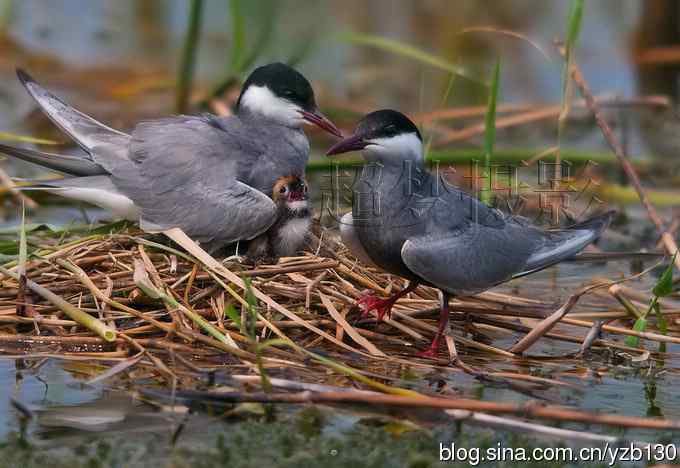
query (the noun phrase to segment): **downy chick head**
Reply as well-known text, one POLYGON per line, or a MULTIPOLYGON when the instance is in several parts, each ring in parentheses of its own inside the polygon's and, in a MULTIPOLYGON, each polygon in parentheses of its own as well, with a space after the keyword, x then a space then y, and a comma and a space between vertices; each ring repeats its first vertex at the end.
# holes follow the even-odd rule
POLYGON ((423 161, 423 150, 422 137, 416 125, 407 117, 398 111, 386 109, 376 111, 366 115, 358 123, 352 135, 333 145, 326 153, 329 156, 355 151, 361 151, 365 160, 385 164, 400 164, 406 161, 423 161))
POLYGON ((285 176, 278 179, 274 185, 272 192, 272 199, 280 211, 286 211, 290 214, 297 214, 303 211, 308 211, 308 187, 304 179, 298 176, 285 176))
POLYGON ((308 204, 308 187, 304 179, 297 176, 286 176, 279 179, 274 185, 272 197, 278 208, 278 219, 270 229, 269 237, 270 241, 270 249, 274 257, 289 256, 295 255, 304 245, 311 224, 312 214, 308 204))
POLYGON ((265 118, 276 123, 293 128, 300 128, 305 124, 313 124, 336 136, 341 137, 341 133, 335 125, 318 110, 315 100, 314 92, 308 80, 300 73, 291 67, 282 63, 272 63, 255 69, 250 75, 245 82, 237 102, 237 112, 250 114, 265 118))

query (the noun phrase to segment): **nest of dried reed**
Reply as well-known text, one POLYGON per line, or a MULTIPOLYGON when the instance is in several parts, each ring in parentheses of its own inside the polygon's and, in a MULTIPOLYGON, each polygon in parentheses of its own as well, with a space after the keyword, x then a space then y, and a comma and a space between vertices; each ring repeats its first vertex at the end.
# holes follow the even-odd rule
MULTIPOLYGON (((282 259, 275 265, 247 266, 233 258, 222 261, 220 272, 159 237, 127 229, 119 233, 90 235, 67 242, 47 237, 34 241, 39 246, 24 265, 7 264, 2 269, 0 293, 0 353, 18 358, 85 360, 98 363, 96 375, 87 375, 90 382, 108 380, 111 385, 132 380, 194 390, 219 371, 269 393, 239 392, 220 397, 227 403, 242 401, 299 402, 375 402, 389 405, 437 407, 443 409, 511 413, 554 419, 580 420, 610 424, 599 415, 544 406, 530 410, 522 405, 461 399, 452 387, 435 389, 409 382, 405 375, 425 375, 432 372, 466 372, 481 380, 499 382, 535 396, 545 389, 573 385, 558 379, 518 372, 512 366, 519 362, 533 364, 569 360, 577 362, 590 352, 618 353, 640 363, 658 355, 658 351, 624 345, 622 337, 637 336, 653 343, 680 343, 680 330, 673 321, 680 308, 674 298, 664 299, 663 315, 670 320, 665 335, 655 328, 654 319, 644 333, 630 329, 631 312, 619 304, 622 297, 629 302, 646 300, 646 293, 613 281, 601 280, 585 286, 561 304, 492 291, 452 302, 452 326, 438 362, 416 357, 417 352, 426 347, 435 332, 439 300, 437 290, 422 286, 397 303, 391 318, 378 323, 375 317, 363 319, 354 304, 367 291, 383 296, 403 286, 403 280, 358 263, 330 234, 315 240, 316 249, 299 257, 282 259), (528 353, 550 341, 567 342, 574 352, 552 357, 528 353), (313 393, 272 393, 274 387, 313 393)), ((675 428, 674 422, 610 416, 616 424, 650 427, 675 428)))

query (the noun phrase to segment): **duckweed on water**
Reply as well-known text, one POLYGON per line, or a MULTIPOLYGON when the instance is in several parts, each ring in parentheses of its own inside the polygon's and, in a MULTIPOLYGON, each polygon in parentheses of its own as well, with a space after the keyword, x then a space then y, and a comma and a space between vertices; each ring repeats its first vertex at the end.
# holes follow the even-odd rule
MULTIPOLYGON (((14 437, 0 444, 0 468, 23 467, 80 468, 137 467, 147 466, 150 459, 156 467, 193 468, 272 466, 296 468, 375 467, 403 467, 416 468, 439 467, 464 467, 475 466, 466 462, 439 461, 440 441, 449 447, 452 442, 460 447, 485 449, 500 444, 504 447, 524 448, 528 454, 535 447, 555 447, 548 443, 538 445, 524 437, 513 435, 503 436, 480 432, 471 428, 457 433, 453 428, 440 428, 431 432, 417 431, 395 436, 386 431, 384 427, 359 425, 345 433, 329 433, 325 431, 294 431, 288 423, 245 422, 232 425, 205 445, 180 441, 175 449, 171 448, 166 438, 156 435, 145 435, 134 440, 118 437, 88 441, 75 448, 39 448, 25 443, 14 437)), ((530 463, 513 462, 486 464, 480 462, 477 466, 518 467, 539 465, 530 463)), ((551 462, 550 467, 575 466, 564 463, 551 462)), ((609 466, 604 464, 579 464, 578 466, 609 466)))

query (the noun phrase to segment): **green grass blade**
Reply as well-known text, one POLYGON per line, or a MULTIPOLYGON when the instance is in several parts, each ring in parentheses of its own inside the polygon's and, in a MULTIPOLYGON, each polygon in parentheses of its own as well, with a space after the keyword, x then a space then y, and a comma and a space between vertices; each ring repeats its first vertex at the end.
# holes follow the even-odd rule
POLYGON ((226 308, 225 309, 225 313, 237 326, 240 330, 241 324, 240 314, 236 311, 236 309, 233 304, 228 304, 226 308))
MULTIPOLYGON (((487 111, 485 117, 484 150, 484 169, 491 182, 491 163, 493 159, 493 154, 496 135, 496 114, 500 75, 500 59, 497 59, 495 65, 492 78, 488 101, 487 111)), ((490 182, 488 189, 481 192, 482 200, 487 204, 491 203, 493 187, 490 182)))
POLYGON ((27 239, 25 225, 25 207, 22 203, 22 212, 21 225, 19 246, 19 250, 18 265, 17 270, 20 276, 25 274, 25 268, 27 260, 27 239))
POLYGON ((12 20, 13 14, 13 0, 0 0, 0 36, 6 35, 8 31, 12 20))
POLYGON ((464 77, 475 82, 479 82, 478 78, 461 66, 452 63, 438 56, 401 42, 383 37, 365 34, 349 32, 345 33, 340 36, 341 40, 356 44, 377 48, 383 51, 391 53, 415 60, 438 69, 464 77))
POLYGON ((243 280, 245 287, 245 300, 248 305, 246 308, 244 316, 246 321, 245 328, 246 335, 255 343, 257 337, 256 326, 258 316, 257 309, 257 299, 252 290, 252 283, 251 278, 245 277, 243 280))
POLYGON ((670 263, 664 272, 660 277, 653 289, 653 294, 658 297, 664 297, 670 295, 673 291, 673 271, 675 260, 677 253, 672 256, 673 257, 670 263))
POLYGON ((26 136, 5 132, 0 132, 0 141, 16 142, 23 143, 27 143, 41 145, 59 145, 60 143, 54 140, 44 139, 26 136))
POLYGON ((484 149, 485 153, 485 163, 488 168, 492 160, 496 134, 496 114, 500 72, 500 59, 497 59, 493 72, 491 86, 488 101, 487 111, 485 117, 484 149))
POLYGON ((661 309, 660 305, 657 301, 653 306, 653 310, 654 310, 657 321, 657 327, 662 335, 668 335, 668 324, 665 316, 661 313, 661 309))
POLYGON ((273 389, 269 378, 263 363, 263 352, 268 348, 274 346, 284 346, 288 344, 285 340, 277 339, 271 339, 255 345, 256 363, 260 377, 262 389, 266 393, 270 393, 273 389))
POLYGON ((572 3, 568 21, 567 34, 566 41, 567 51, 571 50, 575 47, 581 28, 584 9, 584 0, 574 0, 572 3))
MULTIPOLYGON (((243 73, 249 69, 263 53, 270 42, 275 28, 276 7, 276 2, 264 2, 265 7, 263 11, 258 12, 258 22, 261 26, 251 48, 247 51, 245 34, 240 52, 232 52, 240 54, 238 62, 238 69, 234 69, 234 57, 232 54, 232 68, 228 70, 225 76, 221 78, 211 91, 209 95, 211 97, 221 96, 225 91, 233 86, 237 85, 243 73)), ((239 13, 245 23, 245 14, 239 13)), ((240 41, 234 40, 235 44, 240 41)))
POLYGON ((289 66, 294 67, 301 63, 309 57, 314 51, 319 42, 316 37, 307 37, 305 40, 298 42, 291 52, 286 60, 286 62, 289 66))
POLYGON ((258 13, 258 23, 260 24, 260 28, 251 48, 246 56, 244 56, 242 63, 242 71, 249 69, 263 53, 271 41, 275 29, 276 7, 278 2, 266 2, 266 6, 265 10, 258 13))
MULTIPOLYGON (((633 329, 634 331, 643 332, 646 330, 647 322, 646 318, 638 318, 635 323, 633 329)), ((639 337, 635 336, 627 336, 625 340, 625 344, 631 347, 635 347, 639 346, 639 341, 640 341, 639 337)))
POLYGON ((203 0, 191 0, 189 21, 182 52, 177 81, 176 108, 179 113, 186 112, 191 91, 193 80, 197 50, 200 37, 203 5, 203 0))
POLYGON ((569 83, 570 83, 569 74, 574 59, 573 57, 581 28, 584 8, 584 0, 573 0, 571 6, 570 12, 567 23, 566 33, 565 56, 565 65, 563 71, 563 106, 567 105, 568 99, 571 93, 569 83))
POLYGON ((231 50, 230 71, 233 74, 240 74, 242 70, 244 54, 246 45, 245 30, 245 17, 243 13, 241 1, 239 0, 229 0, 229 8, 232 32, 231 50))
MULTIPOLYGON (((445 107, 448 102, 455 80, 455 73, 449 73, 449 77, 447 81, 447 85, 443 94, 441 102, 441 107, 445 107)), ((426 160, 428 160, 431 149, 433 138, 434 136, 432 132, 428 136, 423 153, 426 160)))
POLYGON ((233 340, 229 334, 224 334, 211 323, 190 308, 185 306, 180 303, 169 293, 153 284, 141 260, 134 260, 134 266, 133 281, 138 288, 147 296, 154 299, 160 299, 168 306, 179 311, 184 315, 193 321, 209 335, 222 343, 238 349, 238 345, 233 340))

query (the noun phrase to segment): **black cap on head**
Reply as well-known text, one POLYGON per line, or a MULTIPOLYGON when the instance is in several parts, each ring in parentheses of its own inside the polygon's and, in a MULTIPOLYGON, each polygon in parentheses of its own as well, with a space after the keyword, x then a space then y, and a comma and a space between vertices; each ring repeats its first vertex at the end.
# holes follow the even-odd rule
POLYGON ((360 135, 367 140, 372 139, 393 137, 402 134, 411 133, 415 133, 422 142, 421 135, 417 127, 410 119, 400 112, 389 109, 383 109, 368 114, 360 120, 355 130, 355 135, 360 135))
POLYGON ((265 86, 276 96, 287 100, 299 106, 303 109, 310 112, 316 110, 316 104, 313 90, 307 79, 300 73, 291 67, 285 64, 277 62, 262 66, 255 69, 249 76, 243 86, 241 93, 237 102, 237 108, 240 107, 241 99, 248 88, 253 85, 258 86, 265 86))
POLYGON ((355 129, 353 135, 347 137, 333 145, 326 153, 327 157, 348 152, 361 150, 371 144, 371 141, 383 138, 389 138, 407 134, 415 134, 422 145, 422 137, 416 125, 407 117, 403 114, 397 111, 388 109, 383 109, 368 114, 360 120, 355 129))

